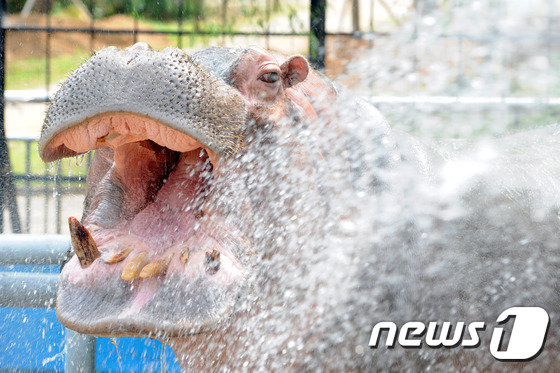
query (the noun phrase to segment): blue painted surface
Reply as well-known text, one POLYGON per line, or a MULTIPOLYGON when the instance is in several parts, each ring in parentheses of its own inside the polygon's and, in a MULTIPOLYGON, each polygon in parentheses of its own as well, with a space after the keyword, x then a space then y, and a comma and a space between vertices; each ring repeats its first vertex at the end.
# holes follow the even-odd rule
POLYGON ((60 273, 60 267, 55 265, 10 265, 8 266, 0 266, 0 272, 16 272, 37 273, 60 273))
MULTIPOLYGON (((0 371, 26 371, 61 372, 64 368, 64 328, 57 320, 54 309, 38 309, 0 308, 0 371)), ((123 372, 160 372, 164 362, 166 372, 181 372, 180 367, 171 349, 167 345, 163 350, 161 342, 147 339, 129 338, 117 338, 116 342, 120 356, 120 363, 123 372)), ((97 338, 96 343, 96 371, 103 372, 121 372, 116 346, 107 338, 97 338)), ((39 272, 58 273, 59 268, 55 266, 0 266, 0 271, 39 272)))
MULTIPOLYGON (((165 345, 163 351, 161 342, 147 339, 129 338, 117 338, 116 342, 121 359, 122 371, 127 372, 135 371, 140 372, 158 372, 162 371, 162 364, 165 363, 165 372, 181 372, 180 367, 170 347, 165 345)), ((119 366, 117 356, 116 348, 108 338, 98 338, 96 341, 96 371, 109 372, 119 371, 119 366)))
POLYGON ((64 328, 56 318, 54 310, 34 309, 0 308, 0 365, 1 369, 27 370, 62 371, 64 366, 63 348, 64 344, 64 328))

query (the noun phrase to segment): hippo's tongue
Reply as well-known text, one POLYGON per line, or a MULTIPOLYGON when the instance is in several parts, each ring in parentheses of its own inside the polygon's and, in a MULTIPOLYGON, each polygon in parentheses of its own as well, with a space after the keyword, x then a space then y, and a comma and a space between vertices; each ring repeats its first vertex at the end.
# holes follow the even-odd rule
POLYGON ((235 228, 217 214, 205 214, 204 198, 211 187, 212 166, 205 152, 200 148, 179 155, 150 142, 143 141, 115 146, 112 166, 101 186, 101 192, 93 198, 83 225, 74 218, 70 218, 70 228, 76 255, 65 265, 61 275, 56 314, 64 325, 81 332, 99 335, 170 337, 199 332, 213 327, 228 314, 228 310, 237 294, 243 274, 238 255, 243 241, 235 228), (114 195, 103 195, 103 188, 114 189, 111 183, 118 183, 121 200, 116 204, 114 195), (117 216, 108 217, 117 208, 117 216))

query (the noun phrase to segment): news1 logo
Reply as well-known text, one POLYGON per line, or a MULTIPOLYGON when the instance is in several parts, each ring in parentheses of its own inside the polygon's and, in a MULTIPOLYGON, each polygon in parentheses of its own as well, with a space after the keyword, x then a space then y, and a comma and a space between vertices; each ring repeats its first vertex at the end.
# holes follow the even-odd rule
MULTIPOLYGON (((503 361, 528 361, 538 356, 544 347, 550 321, 548 313, 541 307, 513 307, 505 310, 498 317, 496 321, 500 326, 494 328, 490 344, 490 352, 494 358, 503 361), (504 326, 513 322, 507 348, 501 348, 505 340, 504 326)), ((485 322, 473 322, 465 326, 465 322, 457 322, 454 327, 454 331, 450 334, 452 326, 450 322, 445 322, 441 325, 437 322, 429 322, 427 328, 425 323, 417 321, 411 321, 404 324, 399 331, 395 322, 378 322, 372 329, 369 344, 370 348, 377 348, 382 331, 387 331, 387 336, 385 346, 391 349, 395 344, 395 339, 403 348, 422 348, 422 339, 425 333, 425 344, 432 348, 446 347, 451 348, 460 346, 473 348, 479 346, 481 342, 479 332, 486 328, 485 322)))

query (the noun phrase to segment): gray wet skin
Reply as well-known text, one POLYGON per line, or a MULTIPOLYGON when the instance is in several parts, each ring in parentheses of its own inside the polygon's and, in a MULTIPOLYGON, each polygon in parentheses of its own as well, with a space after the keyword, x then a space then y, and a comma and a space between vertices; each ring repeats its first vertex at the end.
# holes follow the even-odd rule
MULTIPOLYGON (((85 65, 70 80, 97 69, 101 77, 108 71, 118 71, 119 86, 110 85, 119 94, 110 99, 111 91, 78 97, 64 84, 52 107, 62 113, 79 101, 88 115, 120 109, 115 100, 122 97, 127 112, 138 110, 193 137, 233 164, 245 180, 238 184, 232 173, 220 192, 230 212, 224 215, 235 216, 244 194, 240 185, 252 186, 248 199, 252 208, 251 221, 235 220, 255 248, 257 260, 250 261, 233 244, 229 249, 249 272, 247 280, 228 289, 211 282, 174 277, 167 279, 172 286, 157 293, 156 301, 146 304, 141 315, 129 319, 105 318, 129 305, 130 288, 122 281, 93 277, 99 286, 73 287, 61 281, 57 312, 63 323, 79 331, 114 336, 128 335, 156 337, 171 343, 181 365, 190 371, 226 368, 233 370, 283 371, 287 369, 345 371, 419 371, 507 371, 512 370, 557 371, 560 367, 560 278, 558 208, 560 201, 559 133, 554 126, 479 145, 448 157, 444 151, 433 151, 407 135, 393 131, 370 104, 342 93, 322 107, 310 101, 321 120, 329 123, 311 136, 312 128, 293 116, 276 127, 251 111, 230 80, 246 50, 211 48, 182 59, 179 66, 195 73, 192 82, 204 76, 207 96, 175 107, 165 115, 151 95, 133 96, 135 84, 156 86, 159 90, 191 97, 190 91, 176 91, 161 68, 168 55, 184 53, 170 49, 160 54, 138 45, 133 51, 110 50, 99 52, 109 66, 85 65), (427 348, 424 341, 422 348, 369 349, 368 344, 373 324, 393 320, 399 327, 408 321, 486 322, 480 348, 427 348), (499 363, 487 350, 497 315, 513 306, 539 306, 547 310, 552 322, 542 355, 530 362, 499 363), (263 133, 252 135, 250 145, 242 135, 238 147, 219 146, 215 138, 237 138, 228 127, 230 119, 243 135, 248 127, 258 127, 263 133), (213 135, 212 122, 205 122, 206 104, 215 98, 225 99, 224 112, 213 116, 227 134, 213 135), (134 61, 146 61, 145 76, 125 72, 135 68, 134 61), (334 120, 349 124, 340 131, 330 126, 334 120), (301 162, 300 152, 313 162, 301 162), (105 99, 116 105, 103 107, 105 99), (185 110, 192 123, 183 120, 185 110), (313 151, 321 148, 321 158, 313 151), (182 321, 183 329, 173 327, 182 321), (208 136, 214 145, 205 144, 208 136)), ((118 178, 108 171, 113 161, 110 149, 98 150, 89 173, 85 215, 102 226, 114 225, 126 199, 118 178)), ((46 160, 74 154, 66 148, 49 149, 49 140, 74 123, 66 118, 84 119, 85 115, 71 111, 54 119, 49 112, 40 145, 46 160)), ((90 79, 82 81, 85 86, 98 84, 90 79)), ((177 154, 164 154, 165 161, 177 154)), ((231 231, 232 241, 240 237, 231 231)))

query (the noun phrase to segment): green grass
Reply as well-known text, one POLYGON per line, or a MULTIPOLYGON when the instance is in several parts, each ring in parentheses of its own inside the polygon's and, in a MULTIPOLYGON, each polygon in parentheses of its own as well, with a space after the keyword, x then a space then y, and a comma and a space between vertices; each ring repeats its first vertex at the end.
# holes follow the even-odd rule
MULTIPOLYGON (((183 35, 182 44, 184 48, 202 47, 209 44, 217 38, 222 38, 221 33, 225 32, 229 34, 235 30, 248 25, 259 25, 258 31, 266 31, 263 23, 265 7, 251 6, 234 7, 229 9, 227 25, 221 25, 221 12, 215 9, 207 9, 209 16, 198 21, 198 30, 210 35, 183 35)), ((30 89, 44 87, 46 82, 46 64, 45 57, 27 57, 23 58, 12 59, 6 63, 6 89, 30 89)), ((50 84, 55 83, 61 80, 77 67, 91 54, 83 48, 78 48, 68 55, 51 57, 50 66, 51 71, 50 84)), ((177 20, 161 21, 139 17, 139 21, 150 26, 153 30, 162 32, 178 30, 177 20)), ((298 6, 290 5, 282 5, 277 9, 271 9, 271 17, 284 13, 291 24, 297 12, 298 6)), ((63 18, 76 18, 79 14, 72 5, 55 9, 56 16, 63 18)), ((193 19, 185 18, 182 27, 185 32, 193 32, 195 28, 195 23, 193 19)), ((168 45, 177 45, 177 36, 168 35, 168 45)), ((165 46, 154 46, 158 48, 165 46)))
MULTIPOLYGON (((30 89, 45 86, 46 72, 46 63, 44 57, 34 58, 36 57, 30 57, 9 61, 6 63, 6 89, 30 89)), ((70 72, 76 68, 89 56, 88 52, 81 50, 76 50, 72 55, 56 56, 51 57, 51 71, 50 84, 54 83, 64 78, 70 72)))

